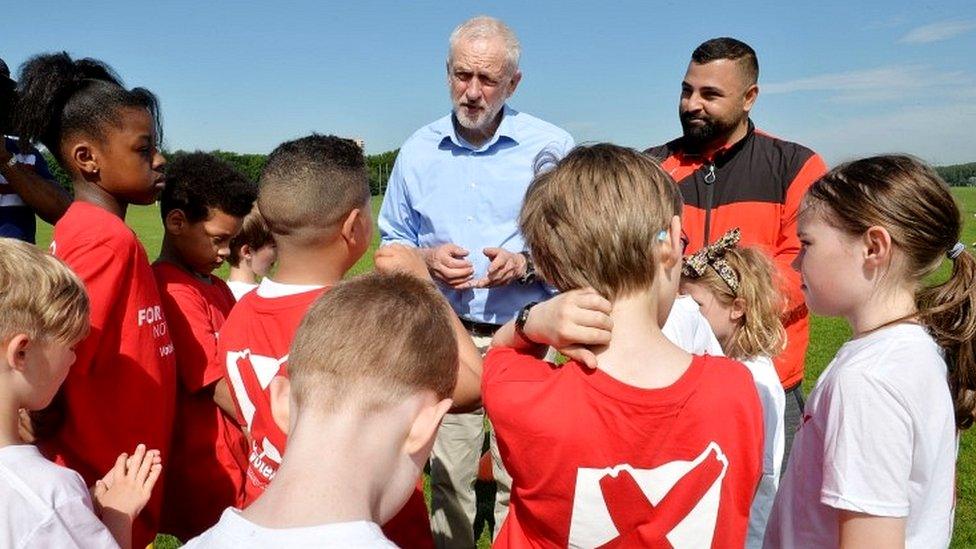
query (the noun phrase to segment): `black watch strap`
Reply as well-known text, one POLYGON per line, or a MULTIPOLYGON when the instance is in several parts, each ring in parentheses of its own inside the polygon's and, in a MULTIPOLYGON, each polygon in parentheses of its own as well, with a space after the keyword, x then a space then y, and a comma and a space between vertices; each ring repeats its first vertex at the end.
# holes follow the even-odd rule
POLYGON ((515 329, 517 334, 524 339, 532 343, 537 343, 525 335, 524 328, 528 318, 531 308, 538 304, 538 302, 530 302, 521 308, 515 318, 515 329))
POLYGON ((524 258, 526 262, 526 269, 524 274, 516 280, 521 284, 530 284, 536 280, 536 273, 535 266, 528 251, 519 252, 524 258))

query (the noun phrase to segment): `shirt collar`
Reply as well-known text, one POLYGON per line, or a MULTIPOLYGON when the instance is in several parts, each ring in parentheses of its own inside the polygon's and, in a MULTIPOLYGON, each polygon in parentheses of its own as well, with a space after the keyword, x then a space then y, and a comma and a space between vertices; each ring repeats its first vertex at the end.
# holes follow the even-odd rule
POLYGON ((501 140, 509 140, 517 144, 516 131, 516 123, 515 116, 519 113, 505 104, 503 108, 502 119, 493 137, 479 147, 472 145, 458 135, 453 122, 454 117, 453 113, 435 122, 432 128, 435 133, 442 136, 440 143, 444 144, 445 140, 450 140, 454 146, 478 152, 487 150, 501 140))

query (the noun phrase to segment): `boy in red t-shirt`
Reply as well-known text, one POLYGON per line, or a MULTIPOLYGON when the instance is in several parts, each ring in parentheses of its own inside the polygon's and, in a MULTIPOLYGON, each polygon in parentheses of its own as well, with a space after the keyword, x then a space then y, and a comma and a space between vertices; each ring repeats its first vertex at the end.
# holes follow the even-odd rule
POLYGON ((243 475, 247 462, 247 444, 236 420, 220 411, 214 400, 215 385, 223 377, 223 366, 217 355, 218 334, 236 301, 226 283, 212 274, 229 254, 231 240, 241 228, 242 219, 251 209, 256 198, 256 186, 226 162, 206 153, 193 153, 177 157, 167 166, 167 185, 159 200, 165 231, 160 255, 153 267, 174 346, 178 377, 177 419, 168 466, 161 530, 184 540, 197 536, 216 522, 225 508, 235 504, 243 487, 243 475))
MULTIPOLYGON (((352 141, 332 136, 313 135, 281 144, 269 156, 259 182, 258 207, 277 245, 278 265, 273 278, 264 278, 256 289, 245 295, 234 308, 222 330, 218 348, 225 370, 225 379, 234 401, 231 410, 250 437, 249 459, 240 506, 245 508, 262 493, 276 472, 285 450, 286 434, 276 425, 271 411, 269 387, 276 376, 287 376, 286 364, 291 343, 299 324, 314 300, 324 291, 336 284, 367 250, 372 240, 373 224, 370 213, 370 194, 362 149, 352 141)), ((411 547, 433 546, 423 494, 418 490, 385 531, 399 545, 411 547)), ((378 341, 363 344, 383 344, 378 341)))
POLYGON ((510 512, 495 542, 495 547, 741 547, 744 543, 750 506, 761 473, 763 441, 762 409, 750 373, 743 365, 729 359, 686 354, 660 332, 678 290, 681 262, 680 194, 657 163, 630 149, 605 144, 576 148, 553 169, 537 176, 527 192, 518 223, 541 276, 565 293, 534 308, 530 304, 497 332, 482 367, 483 403, 497 433, 501 456, 513 479, 510 512), (552 336, 555 327, 568 323, 581 326, 569 340, 603 343, 589 348, 571 346, 566 339, 552 336), (548 344, 577 359, 559 367, 541 359, 548 344))

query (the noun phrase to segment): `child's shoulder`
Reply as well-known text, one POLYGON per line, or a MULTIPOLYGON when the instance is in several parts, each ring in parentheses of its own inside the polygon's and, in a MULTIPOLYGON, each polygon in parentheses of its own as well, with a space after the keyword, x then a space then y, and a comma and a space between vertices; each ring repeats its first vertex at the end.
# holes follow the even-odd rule
POLYGON ((560 366, 513 348, 505 347, 491 347, 485 356, 483 364, 484 377, 508 381, 542 381, 560 372, 560 366))
POLYGON ((42 456, 35 446, 27 445, 12 445, 0 449, 0 493, 10 496, 29 505, 38 505, 46 508, 55 507, 61 502, 78 498, 86 499, 90 497, 81 477, 77 472, 53 463, 42 456))
POLYGON ((847 342, 839 350, 825 376, 834 383, 849 383, 864 379, 881 381, 885 383, 909 388, 925 379, 937 379, 940 384, 945 382, 946 364, 938 345, 924 327, 916 324, 899 324, 847 342))
POLYGON ((135 233, 118 217, 101 208, 85 202, 74 201, 54 227, 54 245, 62 252, 72 249, 106 246, 119 253, 127 253, 140 246, 135 233))

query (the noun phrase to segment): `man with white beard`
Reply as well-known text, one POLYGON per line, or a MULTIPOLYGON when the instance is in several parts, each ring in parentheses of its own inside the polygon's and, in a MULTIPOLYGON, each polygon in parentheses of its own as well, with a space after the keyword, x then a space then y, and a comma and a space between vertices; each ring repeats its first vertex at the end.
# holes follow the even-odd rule
MULTIPOLYGON (((549 297, 551 292, 536 278, 516 222, 527 186, 534 176, 537 158, 563 156, 574 144, 571 136, 562 129, 505 105, 522 80, 519 68, 520 46, 515 35, 502 21, 481 15, 460 24, 451 35, 447 64, 448 85, 453 105, 452 113, 416 131, 401 148, 389 180, 378 222, 383 244, 399 243, 415 247, 426 263, 433 278, 483 352, 495 331, 524 308, 549 297)), ((437 547, 468 548, 476 546, 472 526, 475 513, 474 483, 484 440, 484 411, 446 415, 431 456, 432 526, 437 547)), ((505 517, 511 480, 502 467, 493 436, 491 442, 494 475, 499 487, 494 510, 496 532, 505 517)))

